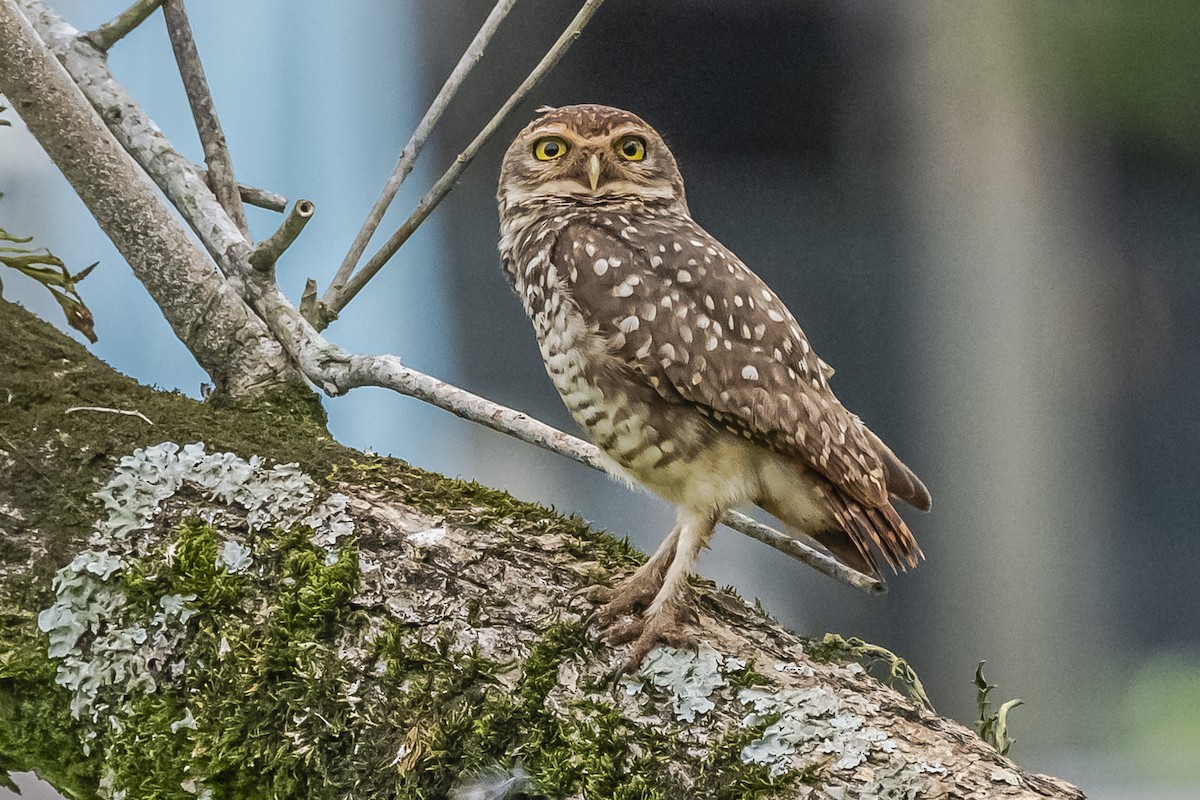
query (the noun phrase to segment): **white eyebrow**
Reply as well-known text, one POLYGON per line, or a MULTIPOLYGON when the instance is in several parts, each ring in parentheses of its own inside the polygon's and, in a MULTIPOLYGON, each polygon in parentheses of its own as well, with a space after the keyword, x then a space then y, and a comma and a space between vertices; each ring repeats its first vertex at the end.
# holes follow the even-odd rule
MULTIPOLYGON (((582 142, 591 142, 609 139, 617 135, 631 130, 636 132, 640 127, 635 123, 626 122, 599 136, 581 137, 582 142)), ((565 123, 555 122, 529 131, 529 136, 552 135, 563 135, 571 130, 565 123)))

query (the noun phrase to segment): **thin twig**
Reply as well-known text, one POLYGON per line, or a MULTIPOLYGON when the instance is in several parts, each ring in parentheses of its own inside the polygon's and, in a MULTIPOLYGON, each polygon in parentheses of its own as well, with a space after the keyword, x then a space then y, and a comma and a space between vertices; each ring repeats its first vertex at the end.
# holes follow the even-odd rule
POLYGON ((162 4, 163 0, 138 0, 127 9, 115 18, 92 31, 84 34, 85 38, 101 51, 106 52, 119 41, 139 26, 162 4))
POLYGON ((392 173, 354 240, 329 287, 331 297, 338 294, 352 274, 366 247, 399 189, 411 171, 426 141, 465 79, 480 59, 503 19, 508 15, 517 0, 497 0, 495 5, 432 102, 407 143, 402 150, 392 173))
POLYGON ((511 112, 555 65, 579 35, 604 0, 587 0, 575 17, 539 63, 475 138, 457 157, 454 162, 426 194, 413 212, 375 255, 336 292, 332 286, 326 292, 322 302, 329 317, 334 318, 363 287, 391 258, 455 185, 462 173, 482 147, 495 132, 511 112))
POLYGON ((279 228, 267 239, 257 245, 249 258, 250 263, 256 270, 267 272, 272 269, 280 256, 296 239, 315 212, 315 205, 310 200, 302 199, 297 201, 279 228))
POLYGON ((249 241, 249 231, 233 171, 232 163, 182 0, 164 0, 163 11, 169 36, 203 148, 213 191, 219 202, 242 233, 249 241))
MULTIPOLYGON (((286 197, 280 194, 241 183, 238 183, 237 187, 240 198, 246 204, 276 212, 282 212, 288 209, 288 201, 286 197)), ((209 174, 207 169, 197 166, 196 169, 211 189, 211 183, 208 176, 209 174)))
POLYGON ((238 192, 243 203, 276 212, 284 212, 288 206, 288 199, 283 195, 259 188, 238 183, 238 192))
POLYGON ((69 414, 82 411, 109 413, 140 418, 148 424, 153 425, 154 423, 141 412, 103 407, 83 406, 68 408, 63 414, 69 414))

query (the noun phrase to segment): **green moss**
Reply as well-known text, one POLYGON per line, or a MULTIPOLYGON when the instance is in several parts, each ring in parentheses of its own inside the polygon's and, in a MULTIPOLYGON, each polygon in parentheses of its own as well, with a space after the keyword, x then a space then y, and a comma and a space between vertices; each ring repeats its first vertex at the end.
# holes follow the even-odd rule
POLYGON ((330 633, 359 585, 359 571, 358 548, 352 543, 346 543, 339 547, 335 562, 326 565, 326 551, 311 543, 312 529, 298 525, 295 529, 277 532, 277 539, 268 545, 277 552, 280 562, 277 574, 281 580, 279 599, 279 629, 288 638, 302 640, 310 638, 315 634, 330 633))
POLYGON ((70 695, 66 690, 54 685, 55 665, 46 657, 46 641, 29 614, 0 612, 0 786, 6 785, 8 771, 35 771, 58 788, 63 795, 84 797, 93 795, 98 781, 98 764, 86 759, 80 749, 81 727, 70 719, 70 695))
POLYGON ((129 712, 121 716, 122 734, 106 738, 104 749, 104 767, 115 788, 126 790, 131 797, 163 799, 168 798, 195 798, 195 792, 188 793, 181 784, 198 776, 189 773, 193 731, 183 726, 172 732, 171 725, 184 719, 187 709, 182 699, 173 693, 155 693, 136 699, 129 712))
POLYGON ((741 757, 743 748, 760 738, 768 727, 778 721, 778 717, 769 717, 753 727, 730 729, 711 746, 709 759, 703 766, 697 782, 700 786, 712 787, 710 797, 714 800, 761 800, 778 795, 799 781, 806 782, 804 778, 792 773, 773 778, 768 767, 762 764, 744 763, 741 757))
POLYGON ((774 682, 765 675, 758 671, 754 662, 749 662, 741 669, 729 671, 726 675, 728 683, 736 689, 747 688, 758 686, 770 685, 774 682))
POLYGON ((189 662, 180 680, 134 701, 118 731, 105 732, 99 742, 115 785, 139 797, 196 797, 180 784, 198 779, 218 797, 333 797, 340 778, 345 781, 354 741, 351 722, 352 710, 345 697, 349 666, 338 655, 337 637, 355 629, 349 601, 359 583, 358 550, 351 542, 341 546, 333 563, 326 564, 326 552, 309 541, 313 531, 305 527, 264 532, 255 542, 254 557, 266 577, 231 574, 215 565, 219 530, 191 516, 179 524, 169 565, 161 552, 130 569, 125 583, 142 592, 193 594, 189 662), (195 729, 177 724, 190 714, 195 729))
POLYGON ((220 532, 196 517, 186 517, 178 524, 175 541, 163 543, 148 557, 132 562, 121 574, 122 587, 130 605, 150 614, 158 608, 160 597, 174 594, 194 596, 189 602, 191 608, 220 609, 229 608, 238 602, 245 590, 243 577, 231 573, 217 564, 217 550, 220 532), (168 563, 166 551, 169 546, 173 551, 168 563))
POLYGON ((581 623, 562 622, 551 625, 532 647, 514 687, 508 688, 497 678, 514 667, 469 654, 454 654, 445 635, 434 646, 423 642, 417 632, 394 624, 380 641, 380 657, 386 662, 389 680, 404 687, 403 702, 392 710, 394 727, 412 732, 414 756, 406 766, 396 796, 400 798, 445 798, 459 777, 499 764, 510 764, 518 757, 528 771, 538 794, 646 800, 676 796, 653 782, 663 780, 662 763, 678 756, 672 743, 623 718, 611 701, 589 700, 574 704, 563 717, 547 701, 557 686, 561 663, 582 657, 596 647, 581 623))

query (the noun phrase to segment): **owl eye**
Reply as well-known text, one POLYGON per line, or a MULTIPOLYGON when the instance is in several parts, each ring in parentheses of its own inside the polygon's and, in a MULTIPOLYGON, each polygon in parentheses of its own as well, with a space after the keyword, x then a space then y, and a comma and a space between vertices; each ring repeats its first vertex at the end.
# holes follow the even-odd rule
POLYGON ((560 137, 556 136, 541 137, 535 142, 533 151, 536 158, 541 161, 550 161, 561 157, 567 153, 568 149, 568 145, 566 141, 560 137))
POLYGON ((629 135, 624 137, 617 142, 617 151, 626 161, 640 161, 644 160, 646 153, 646 143, 644 139, 638 136, 629 135))

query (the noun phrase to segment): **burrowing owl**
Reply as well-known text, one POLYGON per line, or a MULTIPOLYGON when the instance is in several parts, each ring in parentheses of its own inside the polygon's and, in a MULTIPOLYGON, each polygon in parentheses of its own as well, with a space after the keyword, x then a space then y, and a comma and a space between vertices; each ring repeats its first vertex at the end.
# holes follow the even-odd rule
POLYGON ((647 563, 615 589, 595 593, 607 602, 596 615, 613 643, 634 642, 627 661, 635 666, 658 641, 679 644, 687 639, 687 578, 722 514, 733 506, 755 504, 782 520, 792 532, 815 540, 852 568, 878 577, 877 547, 892 568, 914 566, 922 551, 891 503, 893 496, 925 511, 932 501, 923 483, 833 395, 828 382, 833 370, 816 356, 791 313, 765 283, 691 218, 676 161, 658 133, 637 116, 609 106, 581 105, 547 110, 518 135, 504 157, 498 191, 502 263, 534 326, 546 369, 574 418, 612 462, 613 472, 640 482, 677 506, 676 525, 647 563))

